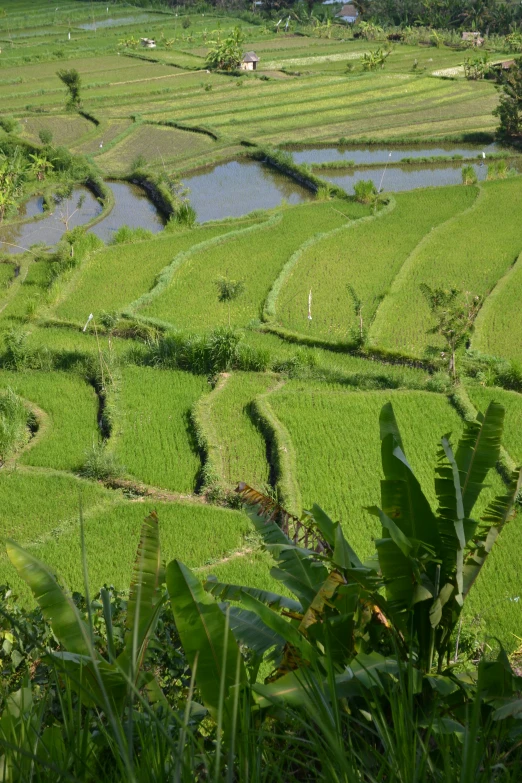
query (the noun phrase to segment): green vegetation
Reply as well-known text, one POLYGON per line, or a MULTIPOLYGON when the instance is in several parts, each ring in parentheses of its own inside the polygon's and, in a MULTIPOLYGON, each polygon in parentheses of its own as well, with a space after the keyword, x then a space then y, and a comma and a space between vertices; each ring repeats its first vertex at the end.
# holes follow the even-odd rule
MULTIPOLYGON (((55 8, 45 0, 4 0, 0 21, 0 237, 8 243, 27 228, 31 250, 5 245, 0 262, 0 542, 14 538, 0 553, 0 772, 8 780, 149 781, 305 781, 513 783, 521 777, 519 681, 510 665, 520 666, 520 524, 510 514, 522 502, 514 468, 522 459, 521 207, 520 157, 513 148, 492 148, 498 90, 482 71, 460 29, 444 30, 416 0, 404 0, 403 14, 422 24, 389 28, 360 3, 362 19, 353 27, 338 23, 328 10, 297 4, 286 14, 271 1, 253 10, 175 7, 161 0, 140 0, 139 5, 69 0, 55 8), (91 223, 77 228, 56 198, 87 184, 91 223), (231 194, 245 213, 273 189, 276 207, 201 225, 215 204, 223 215, 231 194), (464 164, 467 184, 382 193, 384 182, 419 177, 430 183, 459 176, 464 164), (144 188, 166 219, 145 227, 150 201, 132 199, 126 184, 105 182, 111 176, 144 188), (53 249, 40 242, 51 211, 69 230, 53 249), (318 175, 348 165, 354 197, 318 175), (297 163, 289 150, 326 147, 323 164, 297 163), (372 158, 365 174, 348 161, 353 141, 372 158), (245 50, 259 56, 256 72, 237 71, 245 50), (65 600, 53 573, 77 593, 65 600), (214 185, 201 194, 201 178, 187 179, 208 173, 214 185)), ((522 47, 515 31, 508 37, 490 34, 477 54, 501 79, 502 61, 522 47)), ((384 20, 394 9, 374 0, 384 20)))
MULTIPOLYGON (((158 275, 173 259, 176 255, 189 249, 194 245, 231 231, 234 225, 224 224, 220 226, 201 227, 193 231, 170 234, 166 233, 152 240, 147 240, 131 245, 126 244, 100 250, 100 252, 91 255, 87 262, 78 271, 69 292, 66 290, 56 309, 56 314, 61 318, 84 324, 88 312, 93 311, 97 315, 105 311, 116 311, 131 303, 143 293, 152 288, 158 275)), ((246 224, 239 221, 239 227, 246 224)))
POLYGON ((319 204, 302 205, 283 210, 279 219, 258 227, 242 235, 238 233, 228 239, 224 236, 225 248, 221 242, 193 254, 181 264, 171 285, 140 312, 144 315, 162 319, 182 328, 207 329, 215 325, 228 322, 228 314, 216 297, 215 280, 221 276, 245 281, 245 292, 231 308, 231 326, 245 326, 253 319, 259 318, 267 295, 274 280, 288 258, 304 241, 318 232, 342 226, 352 215, 359 216, 362 212, 356 205, 340 202, 328 202, 319 204))
MULTIPOLYGON (((368 783, 383 772, 390 783, 418 779, 458 783, 463 773, 482 783, 492 779, 501 759, 505 781, 514 780, 521 768, 520 748, 512 741, 519 729, 519 677, 501 646, 476 661, 476 647, 462 634, 461 619, 480 573, 487 568, 499 534, 510 523, 514 502, 522 482, 522 470, 515 471, 503 493, 490 504, 482 526, 471 516, 500 451, 505 409, 492 402, 480 421, 467 422, 455 451, 446 435, 441 438, 435 466, 437 511, 433 511, 409 463, 391 403, 380 410, 379 425, 382 470, 381 505, 366 509, 382 523, 372 559, 363 563, 337 523, 317 505, 296 517, 271 498, 242 483, 236 494, 248 510, 263 550, 276 562, 272 574, 282 592, 209 578, 204 582, 177 556, 165 566, 158 514, 152 511, 136 529, 137 553, 128 575, 128 600, 106 585, 92 598, 67 593, 48 566, 12 540, 6 542, 9 560, 38 603, 39 611, 26 616, 8 597, 7 680, 0 735, 5 743, 4 767, 24 771, 71 770, 77 780, 125 778, 152 781, 174 776, 187 781, 195 774, 225 780, 229 773, 260 782, 276 770, 286 778, 290 769, 310 780, 349 779, 355 769, 360 780, 368 783), (30 686, 21 688, 8 663, 24 673, 39 672, 40 688, 34 697, 30 686), (97 739, 89 753, 71 751, 87 742, 93 731, 97 739), (20 729, 27 721, 33 728, 30 743, 20 729), (128 741, 131 725, 139 732, 140 743, 128 741), (474 750, 463 759, 462 744, 474 750), (53 718, 53 734, 44 716, 53 718)), ((87 550, 83 545, 75 558, 87 575, 87 550)))
POLYGON ((512 317, 522 296, 522 265, 520 255, 513 265, 497 283, 485 301, 476 323, 476 330, 473 339, 473 347, 489 354, 494 354, 521 361, 522 357, 522 333, 519 319, 512 317))
POLYGON ((11 389, 7 388, 7 391, 0 396, 0 462, 3 464, 8 457, 24 442, 28 434, 28 412, 23 403, 15 394, 11 389))
POLYGON ((482 183, 480 195, 471 208, 450 220, 431 233, 409 258, 393 281, 389 293, 380 306, 370 332, 370 344, 420 356, 428 345, 435 343, 434 339, 425 336, 430 324, 430 314, 427 302, 420 295, 419 286, 422 282, 431 286, 456 287, 480 296, 486 296, 510 267, 519 254, 522 244, 522 233, 516 217, 522 205, 522 196, 517 179, 482 183))
POLYGON ((194 402, 209 388, 206 379, 183 372, 160 370, 144 367, 123 367, 121 373, 121 388, 115 392, 114 450, 119 463, 123 465, 128 473, 143 482, 161 488, 189 494, 195 491, 201 464, 191 435, 190 420, 190 411, 194 402))
MULTIPOLYGON (((96 505, 107 503, 111 493, 99 486, 66 474, 35 469, 18 468, 14 470, 2 470, 0 477, 0 497, 2 512, 0 534, 3 539, 14 536, 25 545, 33 546, 37 542, 62 535, 69 528, 74 539, 78 541, 79 502, 83 511, 87 516, 96 505)), ((0 568, 7 581, 11 581, 6 569, 5 556, 3 553, 0 559, 0 568)))
POLYGON ((202 400, 195 410, 195 414, 210 446, 207 459, 207 471, 210 465, 217 481, 222 483, 226 488, 235 488, 240 480, 258 487, 268 487, 270 479, 265 440, 260 430, 254 405, 255 397, 272 389, 277 379, 267 374, 236 372, 222 377, 212 394, 202 400))
POLYGON ((370 325, 381 300, 385 297, 398 273, 410 254, 432 229, 469 207, 476 199, 476 191, 453 188, 438 188, 394 195, 396 205, 364 221, 357 222, 324 238, 303 252, 282 288, 276 303, 276 319, 288 328, 331 340, 345 339, 360 325, 354 313, 348 285, 353 286, 363 303, 363 312, 366 325, 370 325), (312 321, 306 321, 309 289, 312 289, 312 321))
MULTIPOLYGON (((161 542, 164 556, 169 558, 182 556, 190 567, 206 566, 214 571, 214 564, 226 559, 244 546, 243 538, 248 530, 248 520, 241 512, 194 503, 146 501, 137 503, 119 500, 106 504, 108 491, 96 489, 99 501, 105 497, 105 506, 89 508, 89 496, 82 490, 85 524, 84 530, 88 571, 92 585, 112 584, 118 589, 126 589, 131 575, 133 559, 139 539, 140 528, 144 515, 156 510, 162 517, 161 542)), ((11 525, 1 532, 3 536, 16 536, 22 542, 34 536, 37 540, 31 547, 31 552, 61 574, 72 589, 82 590, 83 584, 80 540, 78 534, 78 492, 71 506, 65 507, 65 480, 62 476, 46 482, 41 476, 35 476, 35 490, 56 491, 56 513, 53 526, 48 501, 44 502, 39 518, 40 530, 19 528, 23 519, 21 512, 17 512, 11 525)), ((29 593, 10 564, 6 564, 4 555, 0 566, 11 584, 27 600, 29 593)), ((16 482, 23 491, 25 486, 13 472, 6 480, 16 482)), ((1 506, 11 511, 11 505, 1 506)), ((2 499, 9 496, 2 492, 2 499)))
POLYGON ((12 372, 0 370, 0 383, 2 387, 8 387, 35 406, 34 412, 39 425, 37 436, 28 451, 20 457, 21 464, 53 468, 61 470, 76 470, 81 466, 85 451, 97 436, 97 399, 94 389, 88 386, 84 380, 73 373, 41 372, 36 371, 12 372))

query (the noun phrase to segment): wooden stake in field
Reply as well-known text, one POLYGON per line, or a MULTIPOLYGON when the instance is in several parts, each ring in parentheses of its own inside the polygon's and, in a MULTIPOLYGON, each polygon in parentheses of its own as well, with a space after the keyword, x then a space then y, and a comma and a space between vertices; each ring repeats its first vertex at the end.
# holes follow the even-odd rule
POLYGON ((384 177, 386 173, 387 167, 392 154, 391 151, 388 156, 388 161, 387 159, 386 163, 381 179, 378 191, 378 193, 382 193, 382 188, 384 177))
MULTIPOLYGON (((308 300, 308 320, 310 323, 312 320, 312 289, 310 289, 308 300)), ((311 322, 310 324, 311 327, 311 322)))

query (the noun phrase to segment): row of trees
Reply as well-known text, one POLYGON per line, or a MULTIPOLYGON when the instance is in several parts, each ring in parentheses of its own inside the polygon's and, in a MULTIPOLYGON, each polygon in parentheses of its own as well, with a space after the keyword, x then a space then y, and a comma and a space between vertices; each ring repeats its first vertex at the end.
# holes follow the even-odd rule
POLYGON ((415 25, 446 29, 466 29, 492 33, 507 34, 522 21, 522 9, 519 3, 496 0, 437 0, 437 2, 425 2, 425 0, 354 0, 354 4, 365 18, 374 18, 381 24, 404 26, 415 25))

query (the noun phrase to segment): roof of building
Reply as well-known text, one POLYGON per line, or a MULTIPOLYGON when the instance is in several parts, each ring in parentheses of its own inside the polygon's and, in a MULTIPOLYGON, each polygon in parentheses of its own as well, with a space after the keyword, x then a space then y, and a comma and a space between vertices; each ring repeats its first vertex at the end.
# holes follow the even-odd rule
POLYGON ((260 58, 252 51, 248 52, 246 52, 243 57, 243 62, 259 62, 260 58))
POLYGON ((341 9, 335 16, 339 16, 358 17, 358 11, 354 5, 350 4, 345 4, 341 9))

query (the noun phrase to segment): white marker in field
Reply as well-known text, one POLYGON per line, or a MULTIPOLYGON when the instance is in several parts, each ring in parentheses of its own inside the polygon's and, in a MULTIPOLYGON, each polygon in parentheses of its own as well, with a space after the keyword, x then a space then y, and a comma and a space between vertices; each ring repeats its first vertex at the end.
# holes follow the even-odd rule
POLYGON ((85 333, 88 326, 90 322, 93 318, 93 313, 91 313, 88 318, 86 323, 82 331, 85 333))
POLYGON ((382 188, 384 177, 386 173, 387 168, 390 158, 391 160, 392 153, 390 152, 388 156, 388 161, 387 159, 386 163, 381 179, 378 192, 382 192, 382 188))
POLYGON ((311 321, 312 319, 312 314, 311 310, 312 306, 312 289, 310 289, 308 300, 308 320, 311 321))

